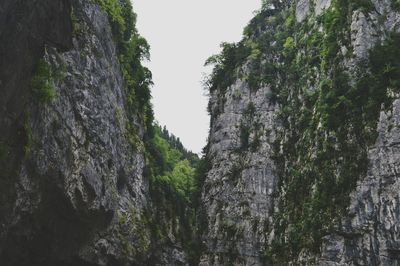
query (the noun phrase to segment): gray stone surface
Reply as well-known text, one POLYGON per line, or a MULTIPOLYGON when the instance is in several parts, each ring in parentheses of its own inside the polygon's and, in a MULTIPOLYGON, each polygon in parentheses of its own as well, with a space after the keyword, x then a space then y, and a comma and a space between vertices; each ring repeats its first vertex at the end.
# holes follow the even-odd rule
MULTIPOLYGON (((107 15, 92 1, 71 0, 47 1, 7 0, 0 3, 0 26, 1 54, 0 67, 1 93, 0 145, 9 145, 12 150, 7 156, 8 163, 1 161, 0 176, 0 264, 5 266, 46 265, 187 265, 186 256, 179 238, 174 235, 178 229, 172 231, 166 240, 151 239, 151 226, 152 212, 158 209, 162 210, 164 205, 157 206, 150 197, 148 180, 144 175, 145 160, 143 142, 134 147, 127 140, 127 125, 131 124, 138 139, 142 139, 144 130, 137 116, 127 111, 127 103, 121 70, 107 15), (48 103, 41 103, 30 96, 32 74, 38 59, 45 59, 57 75, 53 83, 57 96, 48 103), (71 24, 71 6, 74 13, 74 25, 71 24), (171 246, 161 247, 165 243, 171 246)), ((177 218, 163 216, 163 225, 172 227, 177 218)))
POLYGON ((306 17, 309 13, 310 9, 310 1, 308 0, 300 0, 297 2, 296 9, 296 18, 297 22, 302 22, 306 17))
MULTIPOLYGON (((272 212, 278 212, 275 195, 279 195, 283 191, 277 191, 278 169, 272 157, 273 151, 272 144, 280 126, 277 114, 281 107, 273 104, 268 99, 268 86, 258 88, 257 92, 252 92, 244 81, 239 78, 224 92, 212 92, 210 99, 212 125, 209 139, 212 168, 208 174, 203 192, 202 199, 207 216, 207 228, 203 238, 205 247, 200 266, 221 265, 267 265, 262 260, 263 249, 268 246, 274 237, 274 230, 271 226, 272 212), (261 145, 255 150, 237 153, 240 143, 240 124, 245 120, 248 126, 255 121, 260 124, 261 145), (254 121, 249 122, 244 111, 250 102, 254 103, 256 109, 254 121), (240 166, 241 171, 233 170, 236 165, 240 166)), ((368 174, 359 181, 356 188, 351 194, 351 202, 348 208, 348 215, 342 218, 334 233, 324 236, 320 255, 312 254, 307 250, 303 250, 293 265, 322 265, 326 266, 353 265, 400 265, 399 220, 400 216, 399 207, 399 162, 400 156, 399 143, 400 102, 397 98, 391 111, 381 113, 378 125, 379 136, 375 144, 371 146, 368 152, 369 167, 368 174)), ((359 10, 354 11, 348 31, 351 36, 350 48, 343 46, 341 50, 344 56, 342 64, 350 73, 354 73, 359 65, 367 59, 369 50, 386 36, 388 32, 400 29, 399 22, 400 15, 391 8, 390 1, 372 1, 376 9, 367 14, 359 10), (354 53, 347 57, 349 51, 354 53)), ((309 12, 308 1, 296 1, 296 18, 298 22, 304 21, 309 12)), ((314 15, 318 16, 331 5, 331 1, 316 0, 314 15)), ((244 65, 239 72, 246 73, 247 69, 244 65)), ((255 136, 253 130, 250 139, 255 136)))
POLYGON ((324 10, 328 9, 329 8, 331 4, 331 0, 315 0, 315 14, 318 16, 322 14, 324 10))
POLYGON ((269 87, 261 88, 255 93, 250 90, 245 82, 239 80, 230 87, 225 95, 212 94, 210 100, 213 113, 220 109, 224 110, 220 115, 215 115, 210 135, 210 149, 209 154, 212 159, 212 168, 207 177, 203 194, 203 208, 207 211, 208 229, 207 234, 203 236, 208 251, 202 256, 200 265, 204 266, 211 265, 250 265, 261 265, 260 255, 262 251, 266 235, 264 225, 268 219, 273 207, 272 202, 272 194, 274 190, 276 179, 275 167, 271 158, 272 152, 272 144, 274 140, 274 130, 269 130, 271 125, 276 123, 276 107, 272 105, 266 96, 269 91, 269 87), (250 135, 250 142, 254 139, 256 134, 260 136, 260 146, 254 151, 239 152, 240 146, 240 123, 246 123, 254 129, 250 135), (250 121, 244 114, 250 103, 254 105, 256 116, 250 121), (219 101, 218 97, 224 97, 223 101, 219 101), (222 102, 224 106, 217 106, 222 102), (255 128, 258 123, 259 127, 255 128))
MULTIPOLYGON (((54 82, 57 97, 48 104, 31 101, 25 110, 26 118, 26 126, 30 131, 28 152, 17 170, 15 188, 15 201, 10 219, 1 232, 1 239, 8 239, 6 246, 1 246, 2 258, 17 252, 24 254, 8 260, 8 265, 23 265, 23 260, 38 260, 42 256, 45 264, 74 260, 101 265, 110 264, 110 259, 132 261, 137 254, 144 253, 149 241, 148 229, 141 225, 139 229, 134 223, 140 221, 143 209, 147 203, 147 186, 142 174, 144 165, 143 152, 134 152, 125 137, 127 119, 136 125, 139 138, 142 130, 135 117, 129 117, 125 111, 124 88, 114 44, 107 17, 97 6, 86 1, 75 1, 73 5, 75 14, 79 21, 80 32, 75 34, 72 40, 72 46, 64 52, 54 47, 52 38, 44 47, 44 57, 54 71, 60 72, 60 76, 54 82), (134 227, 126 232, 120 230, 119 234, 111 234, 111 230, 124 226, 134 227), (102 232, 96 238, 94 245, 89 244, 95 232, 102 232), (38 252, 28 247, 33 245, 38 245, 38 252), (40 254, 43 250, 48 250, 47 256, 40 254), (20 234, 19 227, 24 227, 24 234, 20 234), (143 239, 138 239, 138 230, 142 235, 143 239), (10 245, 9 241, 13 241, 16 245, 10 245), (26 247, 26 254, 21 252, 26 247), (42 227, 39 232, 37 226, 42 227)), ((54 32, 60 34, 62 29, 55 24, 54 32)), ((52 23, 50 17, 48 23, 52 23)))

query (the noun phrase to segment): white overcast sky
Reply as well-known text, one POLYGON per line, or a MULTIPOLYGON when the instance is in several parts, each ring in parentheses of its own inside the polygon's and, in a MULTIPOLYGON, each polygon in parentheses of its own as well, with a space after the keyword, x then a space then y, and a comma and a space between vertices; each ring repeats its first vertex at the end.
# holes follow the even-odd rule
POLYGON ((153 73, 154 86, 152 90, 155 118, 162 125, 166 125, 170 132, 179 137, 186 148, 199 154, 205 145, 208 134, 209 120, 206 108, 208 100, 201 85, 202 73, 210 72, 210 69, 203 67, 205 60, 210 56, 220 51, 219 43, 224 42, 236 42, 240 40, 244 28, 253 16, 253 12, 261 7, 261 0, 132 0, 134 9, 138 16, 137 26, 140 34, 146 38, 151 47, 151 61, 146 64, 153 73))

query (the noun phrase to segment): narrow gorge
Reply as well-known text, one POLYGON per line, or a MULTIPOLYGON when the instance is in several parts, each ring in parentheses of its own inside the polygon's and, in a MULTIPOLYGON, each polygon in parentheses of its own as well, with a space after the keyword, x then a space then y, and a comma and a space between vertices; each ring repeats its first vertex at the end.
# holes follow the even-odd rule
POLYGON ((400 0, 265 0, 244 30, 242 40, 236 43, 222 43, 222 53, 210 57, 206 62, 214 68, 204 84, 209 94, 210 132, 201 158, 184 147, 179 138, 155 122, 151 99, 152 73, 142 62, 150 56, 150 45, 137 31, 135 7, 129 0, 0 0, 0 234, 0 266, 130 266, 155 265, 238 266, 285 265, 400 265, 400 0))

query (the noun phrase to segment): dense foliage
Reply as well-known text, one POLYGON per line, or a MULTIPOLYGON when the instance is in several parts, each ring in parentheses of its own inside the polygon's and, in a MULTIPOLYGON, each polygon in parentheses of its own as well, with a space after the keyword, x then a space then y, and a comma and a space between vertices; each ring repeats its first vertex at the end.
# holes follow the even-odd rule
POLYGON ((196 195, 198 197, 198 183, 197 185, 198 173, 195 168, 202 164, 197 155, 185 149, 179 139, 173 135, 165 128, 155 125, 154 129, 155 135, 151 160, 150 171, 151 171, 150 190, 152 198, 157 204, 153 227, 153 237, 162 241, 168 241, 169 227, 163 217, 169 217, 174 225, 174 235, 178 237, 188 255, 188 260, 194 265, 198 258, 197 221, 196 195))
POLYGON ((182 155, 182 159, 185 159, 189 161, 191 166, 195 168, 199 160, 198 155, 186 149, 181 142, 179 138, 169 132, 165 126, 164 127, 160 127, 156 130, 159 130, 161 138, 162 138, 167 141, 170 147, 179 151, 182 155))
POLYGON ((52 70, 51 65, 41 58, 37 64, 34 75, 31 80, 32 92, 34 99, 42 103, 46 103, 52 100, 56 96, 56 92, 54 86, 54 74, 52 70))
POLYGON ((197 155, 185 149, 179 139, 172 134, 171 135, 165 127, 163 129, 159 126, 155 124, 155 134, 154 143, 153 162, 152 166, 153 172, 153 189, 158 190, 163 190, 165 189, 172 190, 177 194, 179 198, 187 203, 191 202, 191 196, 195 188, 195 182, 194 178, 195 174, 195 169, 199 160, 197 155))

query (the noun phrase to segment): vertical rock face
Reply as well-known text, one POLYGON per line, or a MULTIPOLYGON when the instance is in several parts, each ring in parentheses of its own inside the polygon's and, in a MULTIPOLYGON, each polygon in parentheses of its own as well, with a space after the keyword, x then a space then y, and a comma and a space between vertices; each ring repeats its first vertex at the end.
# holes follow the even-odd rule
MULTIPOLYGON (((7 203, 9 207, 1 214, 0 254, 3 265, 33 265, 110 264, 112 260, 124 264, 134 260, 141 261, 135 255, 144 254, 149 246, 149 232, 142 220, 143 210, 147 203, 146 197, 147 186, 143 178, 144 157, 142 151, 133 152, 133 147, 125 138, 127 120, 136 124, 135 117, 128 117, 124 107, 126 102, 122 78, 115 47, 107 17, 98 6, 88 1, 35 1, 5 1, 4 17, 21 26, 21 33, 8 32, 11 21, 3 22, 2 37, 6 44, 21 46, 17 49, 7 48, 16 54, 13 61, 4 53, 8 67, 3 66, 1 70, 14 69, 14 73, 4 73, 4 77, 12 77, 3 83, 2 92, 11 96, 4 98, 8 119, 2 120, 2 128, 9 127, 11 134, 22 122, 24 143, 23 155, 10 171, 10 176, 5 176, 13 181, 9 188, 7 203), (43 103, 33 100, 28 103, 31 75, 34 71, 34 62, 42 57, 57 75, 54 80, 55 97, 50 103, 43 103), (79 24, 79 32, 72 32, 71 8, 79 24), (118 234, 112 234, 112 230, 118 230, 118 234)), ((18 143, 18 136, 9 135, 7 141, 12 142, 14 137, 18 143)), ((138 124, 136 131, 141 135, 142 130, 138 124)))
MULTIPOLYGON (((399 214, 398 137, 399 114, 398 85, 379 82, 369 103, 377 106, 373 111, 368 111, 371 106, 352 96, 353 92, 364 95, 372 88, 364 82, 366 76, 373 75, 376 80, 384 67, 376 63, 379 49, 392 42, 391 36, 400 30, 400 16, 395 1, 365 1, 361 4, 350 4, 345 1, 293 1, 279 10, 265 8, 249 25, 241 42, 230 47, 226 46, 211 77, 209 110, 211 115, 211 127, 208 151, 211 168, 206 178, 202 198, 206 220, 203 236, 204 250, 200 265, 285 265, 289 264, 310 265, 396 265, 400 263, 398 234, 399 214), (383 102, 372 103, 379 95, 390 95, 390 104, 383 102), (350 101, 343 106, 337 98, 350 101), (340 81, 336 78, 342 73, 344 78, 340 81), (339 113, 338 123, 335 117, 336 109, 339 113), (343 84, 348 84, 349 88, 340 89, 343 84)), ((398 54, 398 43, 387 50, 398 54)), ((397 71, 392 80, 400 79, 397 71)))
POLYGON ((348 209, 348 215, 344 217, 342 223, 337 232, 326 236, 322 249, 321 264, 328 265, 344 265, 348 264, 361 265, 396 265, 400 262, 399 251, 398 230, 400 215, 398 207, 399 201, 399 180, 397 172, 399 165, 398 139, 400 135, 398 130, 400 110, 399 100, 395 100, 392 111, 381 113, 378 125, 379 136, 375 144, 369 150, 368 157, 369 163, 368 172, 362 181, 358 182, 356 189, 351 195, 351 202, 348 209))
POLYGON ((212 163, 212 167, 207 176, 204 187, 203 207, 207 210, 207 224, 208 232, 205 243, 209 251, 202 258, 200 265, 261 265, 260 252, 265 241, 265 225, 268 221, 273 207, 273 193, 276 181, 276 175, 275 166, 272 159, 273 151, 272 145, 275 138, 275 129, 269 126, 276 123, 276 107, 266 96, 271 90, 267 87, 261 88, 255 92, 249 89, 246 83, 239 80, 223 95, 218 95, 218 91, 211 95, 210 106, 213 119, 209 141, 209 153, 212 163), (244 132, 246 128, 250 128, 248 132, 244 132))
POLYGON ((150 197, 148 180, 144 173, 145 166, 144 127, 139 117, 143 109, 133 113, 129 108, 129 101, 115 42, 107 13, 94 1, 67 0, 13 1, 0 2, 0 86, 2 95, 0 115, 0 264, 6 266, 43 265, 187 265, 187 259, 179 235, 179 218, 162 216, 163 222, 160 227, 176 227, 163 239, 157 239, 152 230, 154 226, 152 219, 156 208, 162 213, 169 203, 155 203, 150 197), (41 81, 40 87, 35 86, 34 80, 41 81), (41 90, 50 87, 48 91, 41 90))
MULTIPOLYGON (((1 44, 0 51, 0 86, 2 95, 0 113, 0 143, 3 156, 0 162, 1 170, 1 195, 2 203, 0 208, 2 212, 11 212, 13 207, 9 205, 11 198, 15 199, 14 194, 13 181, 14 170, 18 167, 23 156, 23 147, 27 141, 24 132, 24 108, 29 100, 29 92, 26 88, 30 86, 30 82, 34 66, 39 58, 44 54, 44 43, 50 43, 62 50, 72 46, 72 28, 69 19, 70 7, 68 1, 40 1, 33 3, 25 1, 1 1, 0 6, 0 18, 1 22, 0 33, 1 44)), ((8 217, 5 213, 1 217, 8 217)))
MULTIPOLYGON (((399 208, 400 80, 400 18, 398 1, 301 0, 297 1, 272 1, 250 23, 241 42, 237 44, 225 44, 222 55, 209 59, 217 64, 210 80, 210 101, 211 127, 205 167, 210 166, 204 182, 201 200, 201 236, 203 248, 199 265, 400 265, 399 208)), ((48 265, 179 265, 198 264, 195 238, 194 211, 186 209, 186 197, 176 197, 166 177, 158 180, 163 186, 152 189, 148 177, 149 168, 145 118, 150 114, 131 106, 143 95, 132 95, 126 80, 126 63, 115 40, 121 37, 107 11, 121 12, 122 1, 105 1, 57 0, 48 1, 4 0, 0 4, 0 148, 0 264, 7 266, 48 265)))

